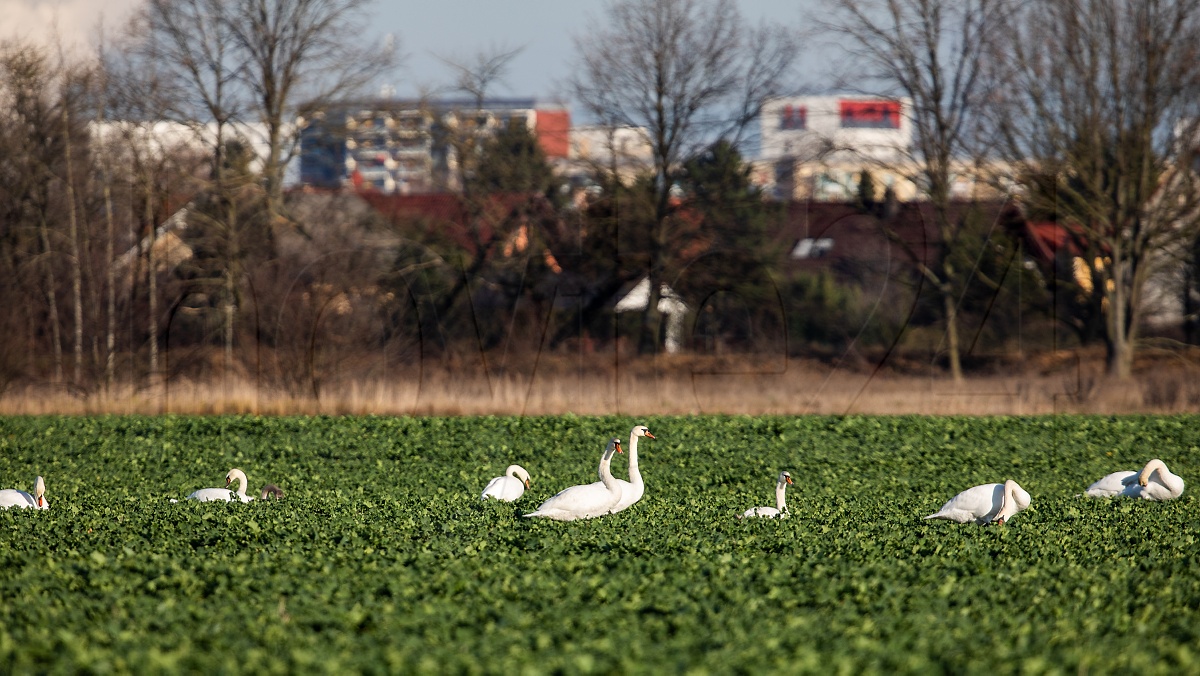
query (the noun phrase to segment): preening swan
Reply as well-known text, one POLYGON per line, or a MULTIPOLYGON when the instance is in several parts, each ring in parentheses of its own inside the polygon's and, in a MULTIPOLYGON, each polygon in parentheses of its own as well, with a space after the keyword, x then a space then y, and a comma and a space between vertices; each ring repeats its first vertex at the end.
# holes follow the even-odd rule
POLYGON ((794 484, 790 472, 782 471, 778 478, 775 492, 776 496, 776 507, 773 508, 764 506, 756 507, 746 510, 743 514, 739 515, 739 519, 750 517, 781 518, 786 517, 788 513, 785 501, 786 486, 794 484))
POLYGON ((236 467, 227 472, 226 481, 227 488, 235 480, 239 483, 236 493, 226 488, 208 488, 200 489, 187 496, 187 499, 196 500, 201 502, 214 501, 223 501, 228 502, 237 499, 244 503, 249 502, 255 498, 246 495, 247 478, 244 472, 236 467))
POLYGON ((14 506, 24 508, 48 509, 49 505, 44 497, 45 487, 43 477, 37 475, 33 495, 16 489, 8 489, 0 490, 0 508, 7 509, 14 506))
MULTIPOLYGON (((643 425, 636 425, 631 429, 628 449, 630 481, 615 479, 621 485, 621 500, 611 509, 611 513, 617 513, 631 506, 640 500, 644 494, 644 483, 639 470, 638 459, 638 437, 644 437, 652 439, 657 438, 643 425)), ((594 486, 601 486, 603 482, 594 482, 594 486)))
POLYGON ((1008 480, 1003 484, 995 483, 976 486, 963 491, 945 503, 937 513, 924 517, 926 519, 943 519, 963 523, 973 522, 982 525, 992 522, 1002 525, 1016 513, 1029 507, 1031 500, 1031 496, 1013 480, 1008 480))
POLYGON ((481 501, 491 498, 505 502, 511 502, 519 499, 530 485, 530 475, 523 467, 514 464, 507 467, 503 476, 496 477, 490 480, 481 495, 481 501))
POLYGON ((522 515, 526 517, 543 517, 555 520, 568 521, 597 517, 608 513, 621 499, 621 487, 611 474, 610 466, 613 455, 622 452, 619 438, 614 437, 609 442, 599 464, 599 471, 602 481, 598 483, 572 486, 547 499, 536 511, 522 515))
POLYGON ((1085 492, 1085 496, 1098 498, 1120 496, 1139 498, 1154 501, 1162 501, 1178 498, 1184 491, 1184 482, 1182 478, 1171 473, 1161 459, 1153 459, 1146 464, 1140 472, 1130 471, 1122 471, 1109 474, 1092 484, 1085 492))

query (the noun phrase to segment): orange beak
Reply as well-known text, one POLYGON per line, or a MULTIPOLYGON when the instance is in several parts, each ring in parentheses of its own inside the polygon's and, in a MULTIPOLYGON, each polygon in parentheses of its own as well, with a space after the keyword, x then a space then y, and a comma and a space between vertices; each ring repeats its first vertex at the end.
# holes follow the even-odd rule
POLYGON ((789 485, 793 485, 793 479, 789 476, 790 477, 786 477, 786 483, 789 485))
POLYGON ((652 439, 656 439, 656 438, 653 434, 648 431, 646 431, 644 435, 644 436, 649 438, 652 439))
POLYGON ((227 488, 231 483, 231 479, 228 477, 227 476, 226 484, 227 488))
POLYGON ((39 508, 43 507, 45 502, 44 497, 42 496, 38 496, 37 499, 37 504, 39 508))
POLYGON ((620 443, 618 441, 616 444, 616 449, 617 453, 623 453, 623 451, 620 443))
POLYGON ((525 480, 524 484, 527 489, 530 487, 530 482, 529 480, 525 480))

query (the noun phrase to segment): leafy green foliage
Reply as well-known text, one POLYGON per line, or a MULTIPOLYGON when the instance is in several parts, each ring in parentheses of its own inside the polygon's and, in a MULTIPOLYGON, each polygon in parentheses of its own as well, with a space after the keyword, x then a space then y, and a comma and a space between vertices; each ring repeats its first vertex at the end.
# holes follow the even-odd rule
POLYGON ((511 120, 508 124, 483 143, 472 188, 484 193, 527 193, 540 194, 551 200, 561 200, 561 179, 556 176, 535 136, 521 120, 511 120))
POLYGON ((787 417, 562 418, 382 418, 128 417, 0 419, 0 485, 27 489, 37 473, 46 477, 50 511, 0 511, 0 661, 6 671, 525 672, 1103 672, 1182 673, 1198 670, 1200 571, 1194 564, 1199 525, 1192 493, 1167 504, 1076 498, 1089 483, 1109 471, 1136 467, 1155 454, 1195 487, 1200 430, 1193 417, 1053 418, 787 417), (639 447, 648 489, 644 501, 617 515, 569 524, 518 517, 566 485, 592 481, 604 439, 627 430, 642 421, 659 437, 639 447), (1033 495, 1033 505, 1002 528, 921 521, 961 488, 1007 478, 1017 479, 1033 495), (246 469, 253 489, 272 481, 288 491, 280 502, 168 504, 198 487, 215 486, 233 465, 246 469), (482 486, 514 461, 531 470, 534 486, 516 505, 479 501, 482 486), (790 519, 738 521, 735 514, 768 500, 780 469, 794 474, 790 519))
MULTIPOLYGON (((769 236, 769 225, 783 217, 782 205, 764 202, 761 191, 751 179, 752 166, 744 161, 736 147, 727 141, 720 141, 686 162, 681 186, 687 196, 681 211, 697 221, 693 247, 700 255, 679 255, 678 264, 668 268, 668 283, 698 310, 694 330, 697 349, 710 350, 718 342, 724 351, 732 347, 749 352, 768 351, 784 342, 784 319, 775 272, 781 246, 769 236), (755 344, 765 337, 773 338, 776 345, 755 344)), ((687 244, 676 244, 676 251, 688 250, 687 244)))

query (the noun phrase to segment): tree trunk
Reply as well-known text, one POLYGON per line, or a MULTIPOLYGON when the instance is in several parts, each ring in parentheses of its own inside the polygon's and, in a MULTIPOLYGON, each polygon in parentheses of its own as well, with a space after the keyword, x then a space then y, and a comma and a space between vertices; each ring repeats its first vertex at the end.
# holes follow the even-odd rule
MULTIPOLYGON (((658 351, 662 318, 658 308, 660 298, 665 257, 668 245, 666 233, 667 221, 670 214, 670 163, 664 155, 657 159, 658 165, 658 177, 656 181, 656 193, 655 218, 649 263, 647 304, 643 312, 638 341, 638 353, 644 355, 654 354, 658 351)), ((660 133, 660 147, 666 147, 660 133)), ((665 127, 660 115, 660 129, 665 127)))
POLYGON ((1106 304, 1102 307, 1105 314, 1107 370, 1110 376, 1123 380, 1131 377, 1134 352, 1133 347, 1132 323, 1130 319, 1130 298, 1126 294, 1134 290, 1127 289, 1125 282, 1129 263, 1123 259, 1124 251, 1117 246, 1112 252, 1108 276, 1104 279, 1106 304), (1110 277, 1114 281, 1108 290, 1110 277))
POLYGON ((75 202, 72 161, 72 151, 70 139, 69 116, 64 108, 63 119, 65 146, 66 174, 66 194, 68 214, 69 242, 71 249, 71 264, 74 331, 73 352, 74 363, 73 382, 76 386, 80 385, 82 374, 83 350, 83 310, 82 287, 82 265, 78 234, 77 212, 75 202))
POLYGON ((46 260, 46 290, 48 305, 48 310, 51 327, 51 336, 53 343, 53 359, 54 371, 53 382, 61 383, 63 379, 63 361, 60 326, 56 295, 57 283, 50 257, 52 252, 47 224, 43 211, 39 225, 39 229, 46 260))
POLYGON ((110 393, 114 385, 115 373, 115 338, 116 316, 115 288, 116 284, 114 259, 115 251, 115 227, 113 215, 110 175, 105 171, 103 192, 105 207, 106 229, 105 259, 106 269, 106 300, 105 373, 104 380, 106 392, 110 393))
POLYGON ((941 292, 943 300, 943 307, 946 325, 946 339, 949 362, 952 377, 955 383, 959 385, 963 380, 957 322, 957 304, 952 290, 944 287, 941 292))
POLYGON ((662 282, 656 265, 652 264, 647 278, 648 284, 647 305, 643 311, 638 340, 638 353, 644 355, 655 354, 658 350, 661 322, 661 314, 658 310, 658 306, 661 295, 660 291, 662 282))
POLYGON ((153 195, 151 179, 147 177, 144 214, 145 220, 149 227, 149 234, 147 240, 148 309, 147 326, 149 337, 149 353, 148 358, 149 378, 152 388, 157 382, 158 369, 157 320, 157 275, 155 255, 155 249, 157 230, 154 220, 153 195))
POLYGON ((1106 348, 1107 371, 1110 376, 1123 380, 1129 379, 1132 375, 1132 371, 1134 352, 1131 341, 1126 336, 1118 335, 1118 336, 1106 338, 1106 348))

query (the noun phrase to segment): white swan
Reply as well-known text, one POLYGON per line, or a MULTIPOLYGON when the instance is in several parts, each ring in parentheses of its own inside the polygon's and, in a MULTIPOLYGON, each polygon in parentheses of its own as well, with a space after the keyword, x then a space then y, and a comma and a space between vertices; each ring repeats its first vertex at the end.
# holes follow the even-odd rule
POLYGON ((622 489, 620 485, 611 473, 610 466, 613 454, 622 452, 619 437, 610 440, 600 461, 599 470, 602 481, 598 484, 590 484, 578 485, 567 488, 543 502, 535 511, 522 515, 526 517, 542 517, 562 521, 591 518, 606 514, 620 501, 622 489))
POLYGON ((7 509, 14 506, 24 508, 48 509, 49 505, 44 497, 45 487, 43 477, 37 476, 33 495, 16 489, 8 489, 0 490, 0 508, 7 509))
MULTIPOLYGON (((640 501, 644 494, 644 483, 639 469, 637 449, 639 436, 652 439, 656 439, 646 426, 638 424, 631 429, 629 441, 629 467, 630 481, 615 479, 620 484, 622 493, 619 502, 609 512, 617 513, 640 501)), ((602 481, 592 484, 598 487, 602 485, 602 481)))
POLYGON ((1120 471, 1109 474, 1090 485, 1084 495, 1097 498, 1120 496, 1138 498, 1154 501, 1163 501, 1177 498, 1183 493, 1185 485, 1183 479, 1171 473, 1161 459, 1153 459, 1146 464, 1140 472, 1130 471, 1120 471))
POLYGON ((1008 480, 1003 484, 995 483, 976 486, 963 491, 945 503, 937 513, 924 517, 926 519, 943 519, 961 523, 973 522, 982 525, 992 522, 1002 525, 1016 513, 1029 507, 1031 500, 1031 496, 1013 480, 1008 480))
POLYGON ((507 467, 503 476, 496 477, 490 480, 481 495, 481 501, 490 498, 506 502, 511 502, 519 499, 530 485, 530 475, 523 467, 514 464, 507 467))
POLYGON ((783 518, 788 515, 785 499, 786 487, 793 484, 792 478, 789 472, 785 471, 780 474, 778 478, 775 492, 776 496, 776 507, 773 508, 764 506, 756 507, 746 510, 743 514, 739 515, 739 519, 750 517, 783 518))
POLYGON ((196 500, 200 502, 217 501, 231 502, 236 498, 245 504, 255 498, 246 495, 247 478, 244 472, 237 468, 233 468, 226 474, 226 487, 230 486, 233 481, 238 481, 238 487, 236 492, 232 491, 227 488, 208 488, 200 489, 187 496, 187 499, 196 500))

